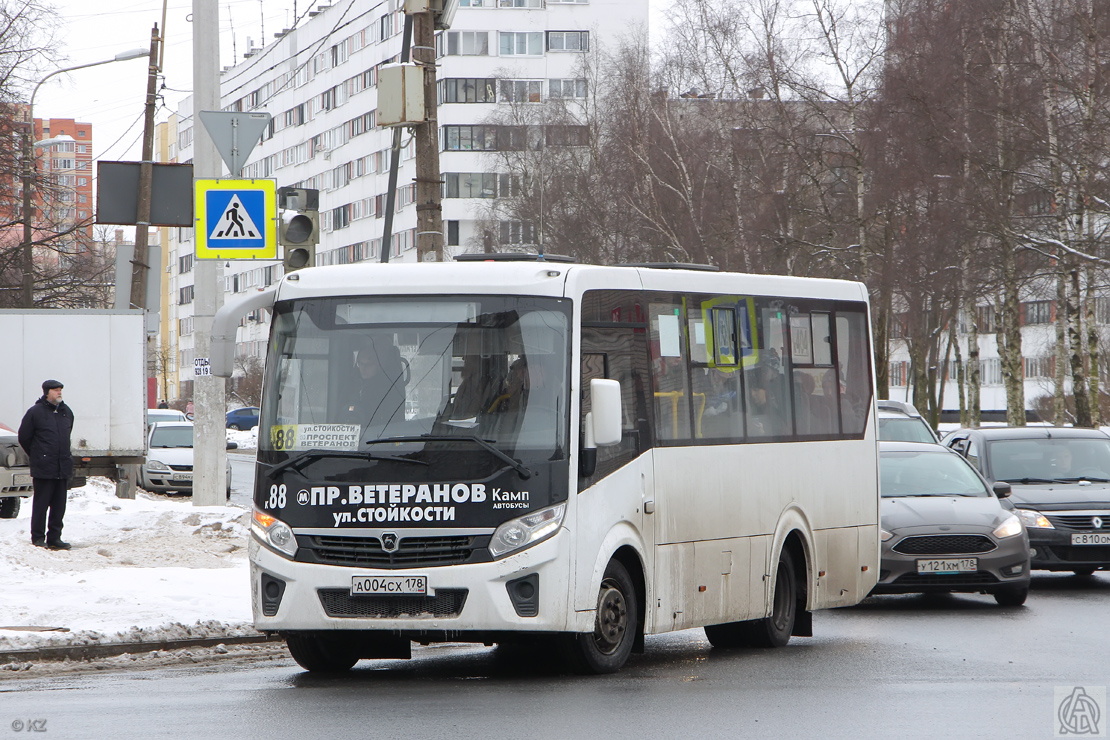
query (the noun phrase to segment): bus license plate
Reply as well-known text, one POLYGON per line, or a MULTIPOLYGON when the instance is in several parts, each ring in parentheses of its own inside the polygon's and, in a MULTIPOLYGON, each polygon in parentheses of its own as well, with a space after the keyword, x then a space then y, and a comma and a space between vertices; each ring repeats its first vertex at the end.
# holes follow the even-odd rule
POLYGON ((916 561, 918 574, 947 574, 969 572, 974 572, 978 570, 977 558, 962 558, 958 559, 920 559, 916 561))
POLYGON ((1102 533, 1091 532, 1089 533, 1077 533, 1071 535, 1071 545, 1110 545, 1110 532, 1102 533))
POLYGON ((428 595, 427 576, 364 576, 354 575, 352 579, 350 592, 352 596, 367 595, 428 595))
POLYGON ((13 485, 18 486, 32 486, 32 477, 28 474, 15 474, 13 477, 13 485))

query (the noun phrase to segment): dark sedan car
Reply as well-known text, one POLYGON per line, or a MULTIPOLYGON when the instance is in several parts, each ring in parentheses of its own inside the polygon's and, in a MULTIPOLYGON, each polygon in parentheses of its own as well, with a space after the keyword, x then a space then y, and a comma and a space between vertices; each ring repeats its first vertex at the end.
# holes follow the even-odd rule
POLYGON ((1029 532, 1033 568, 1056 571, 1070 570, 1080 575, 1088 575, 1099 569, 1110 569, 1110 436, 1099 430, 1050 427, 996 427, 977 429, 960 429, 946 435, 944 444, 963 454, 990 481, 1009 482, 1013 488, 1012 502, 1019 512, 1029 532))
POLYGON ((259 419, 259 407, 244 407, 227 412, 226 417, 226 428, 239 431, 239 430, 246 431, 251 429, 258 425, 259 419))
POLYGON ((872 593, 966 592, 991 594, 1001 606, 1019 606, 1027 599, 1030 580, 1029 542, 1020 519, 1004 500, 1009 494, 1009 486, 1001 484, 992 488, 962 457, 939 445, 927 443, 880 442, 882 552, 879 581, 872 593))

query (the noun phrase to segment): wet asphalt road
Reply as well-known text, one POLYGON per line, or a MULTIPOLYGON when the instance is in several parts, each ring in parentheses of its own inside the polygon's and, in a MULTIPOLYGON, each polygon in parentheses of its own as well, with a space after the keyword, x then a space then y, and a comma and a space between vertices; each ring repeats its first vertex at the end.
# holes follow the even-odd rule
MULTIPOLYGON (((1070 692, 1078 685, 1091 697, 1110 686, 1110 573, 1087 578, 1050 574, 1035 575, 1033 593, 1024 608, 1000 609, 989 596, 880 596, 853 608, 816 614, 814 638, 795 638, 784 650, 712 650, 698 629, 648 638, 646 654, 634 656, 620 675, 595 677, 571 676, 541 654, 462 645, 415 648, 412 661, 361 661, 350 674, 324 677, 306 674, 292 660, 80 674, 33 679, 0 677, 0 735, 23 736, 32 720, 45 720, 46 738, 431 738, 779 738, 1052 738, 1056 729, 1056 689, 1070 692)), ((1102 703, 1098 730, 1104 734, 1108 708, 1102 703)))

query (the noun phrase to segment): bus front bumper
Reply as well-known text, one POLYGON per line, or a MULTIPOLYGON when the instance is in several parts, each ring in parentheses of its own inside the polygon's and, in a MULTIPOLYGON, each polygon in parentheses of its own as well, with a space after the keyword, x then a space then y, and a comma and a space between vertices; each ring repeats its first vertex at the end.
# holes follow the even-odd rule
POLYGON ((574 613, 570 606, 572 560, 569 537, 564 529, 545 541, 493 562, 410 569, 382 569, 302 563, 285 558, 251 537, 249 546, 254 624, 259 631, 344 630, 372 630, 431 633, 444 632, 540 632, 591 631, 593 613, 574 613), (381 576, 396 584, 398 577, 427 576, 427 595, 352 593, 354 580, 381 576))

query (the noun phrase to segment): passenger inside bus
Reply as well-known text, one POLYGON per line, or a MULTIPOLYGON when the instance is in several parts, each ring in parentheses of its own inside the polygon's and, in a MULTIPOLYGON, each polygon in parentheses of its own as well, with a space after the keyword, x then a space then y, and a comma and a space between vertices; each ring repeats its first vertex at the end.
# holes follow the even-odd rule
POLYGON ((460 382, 453 396, 449 418, 455 420, 472 419, 489 408, 496 385, 490 382, 492 375, 483 368, 483 358, 478 355, 465 355, 460 382))
POLYGON ((358 375, 351 404, 348 409, 352 419, 366 427, 381 427, 391 422, 404 419, 405 392, 404 365, 398 348, 386 338, 367 338, 356 352, 355 365, 358 375))

